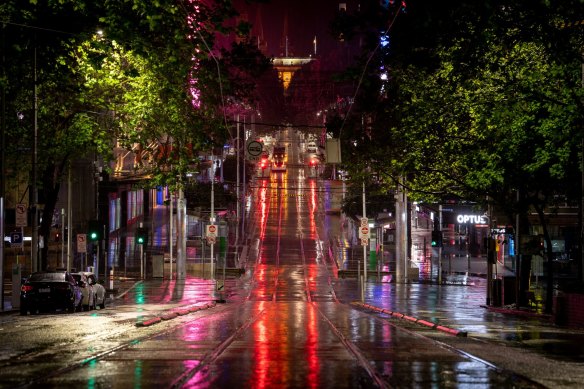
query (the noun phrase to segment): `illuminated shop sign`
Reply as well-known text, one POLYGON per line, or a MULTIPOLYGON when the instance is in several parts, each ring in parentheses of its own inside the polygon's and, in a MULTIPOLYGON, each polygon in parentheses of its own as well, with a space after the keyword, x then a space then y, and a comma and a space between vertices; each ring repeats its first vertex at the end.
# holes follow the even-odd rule
POLYGON ((481 215, 458 215, 457 218, 457 222, 460 224, 485 224, 487 223, 486 218, 485 216, 481 215))

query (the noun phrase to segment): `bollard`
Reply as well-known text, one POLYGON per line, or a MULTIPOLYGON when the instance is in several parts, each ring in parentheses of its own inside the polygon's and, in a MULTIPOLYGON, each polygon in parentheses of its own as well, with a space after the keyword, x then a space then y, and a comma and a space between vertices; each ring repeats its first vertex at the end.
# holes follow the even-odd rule
POLYGON ((381 280, 381 273, 380 275, 381 269, 381 263, 378 262, 377 265, 377 279, 379 283, 381 280))
POLYGON ((360 286, 361 298, 361 302, 364 303, 364 294, 365 284, 361 275, 360 280, 360 286))

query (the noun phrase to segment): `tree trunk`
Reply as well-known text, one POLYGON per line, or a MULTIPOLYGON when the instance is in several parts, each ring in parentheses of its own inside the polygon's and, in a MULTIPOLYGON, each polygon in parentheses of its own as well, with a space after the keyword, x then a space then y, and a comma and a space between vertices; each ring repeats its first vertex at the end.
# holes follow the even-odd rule
POLYGON ((553 278, 554 274, 553 269, 553 249, 552 245, 551 238, 548 231, 544 213, 542 207, 535 205, 535 208, 538 214, 539 219, 543 229, 545 242, 546 242, 545 256, 547 257, 546 294, 545 313, 550 314, 552 313, 553 303, 553 278))
POLYGON ((39 228, 39 236, 43 236, 44 244, 40 252, 40 269, 47 269, 48 265, 48 260, 50 237, 51 227, 55 208, 61 185, 59 180, 53 177, 60 177, 62 172, 57 166, 51 166, 43 172, 43 178, 42 185, 45 203, 42 213, 42 219, 39 228))

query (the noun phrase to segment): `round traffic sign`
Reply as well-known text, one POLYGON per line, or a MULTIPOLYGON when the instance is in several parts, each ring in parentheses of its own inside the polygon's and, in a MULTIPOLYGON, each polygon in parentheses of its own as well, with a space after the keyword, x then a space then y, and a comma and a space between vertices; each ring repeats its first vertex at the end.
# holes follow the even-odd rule
POLYGON ((211 233, 215 233, 216 231, 216 226, 214 225, 209 225, 208 230, 211 233))
POLYGON ((260 156, 263 150, 263 145, 261 142, 255 141, 250 141, 247 145, 247 151, 249 155, 253 157, 257 157, 260 156))
POLYGON ((368 235, 369 233, 369 227, 361 227, 360 230, 361 234, 364 235, 368 235))

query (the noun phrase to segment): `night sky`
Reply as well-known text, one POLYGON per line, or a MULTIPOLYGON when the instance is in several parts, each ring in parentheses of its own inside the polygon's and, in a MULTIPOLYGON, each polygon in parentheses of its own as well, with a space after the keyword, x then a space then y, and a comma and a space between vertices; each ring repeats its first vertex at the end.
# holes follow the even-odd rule
POLYGON ((273 0, 265 4, 256 4, 246 5, 243 0, 239 0, 235 3, 242 14, 247 13, 249 22, 258 28, 257 17, 257 11, 259 7, 265 40, 268 44, 268 57, 279 56, 283 53, 280 48, 280 43, 284 34, 284 27, 287 14, 288 26, 289 56, 298 56, 305 57, 313 54, 313 38, 317 36, 317 54, 323 54, 332 48, 335 42, 330 33, 330 23, 338 9, 341 2, 352 3, 351 1, 327 0, 314 0, 310 1, 302 0, 297 1, 285 0, 273 0))

